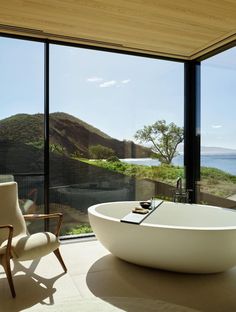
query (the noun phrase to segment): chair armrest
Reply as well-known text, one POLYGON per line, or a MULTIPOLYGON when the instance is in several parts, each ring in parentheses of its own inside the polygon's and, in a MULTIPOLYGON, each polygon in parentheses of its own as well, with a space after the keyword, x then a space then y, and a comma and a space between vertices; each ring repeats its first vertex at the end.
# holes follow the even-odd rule
POLYGON ((59 236, 61 226, 63 217, 63 214, 61 213, 53 213, 51 214, 33 214, 23 215, 25 220, 26 221, 30 221, 46 219, 58 218, 58 221, 56 229, 54 234, 57 236, 59 236))
POLYGON ((3 229, 8 229, 9 231, 8 235, 8 239, 6 249, 6 254, 10 259, 11 255, 11 246, 13 234, 13 226, 9 224, 10 225, 0 225, 0 230, 3 229))

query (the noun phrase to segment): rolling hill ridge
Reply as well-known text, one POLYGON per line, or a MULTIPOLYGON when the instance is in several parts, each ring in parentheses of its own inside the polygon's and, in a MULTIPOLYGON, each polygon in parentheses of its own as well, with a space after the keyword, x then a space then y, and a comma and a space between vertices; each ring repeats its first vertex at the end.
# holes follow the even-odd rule
MULTIPOLYGON (((106 147, 113 149, 117 157, 122 158, 131 158, 148 157, 151 153, 149 149, 130 141, 121 141, 111 137, 93 126, 71 115, 62 112, 50 113, 50 145, 60 146, 66 155, 78 155, 82 157, 89 157, 89 153, 88 150, 90 146, 99 144, 106 147)), ((28 114, 17 114, 2 120, 0 120, 0 139, 10 141, 27 144, 38 148, 42 148, 44 143, 44 114, 36 114, 32 115, 28 114)))

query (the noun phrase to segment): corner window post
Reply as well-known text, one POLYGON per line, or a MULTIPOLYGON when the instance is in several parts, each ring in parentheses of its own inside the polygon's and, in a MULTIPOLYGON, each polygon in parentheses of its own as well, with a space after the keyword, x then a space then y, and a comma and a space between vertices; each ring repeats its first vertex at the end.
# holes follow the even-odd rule
POLYGON ((190 203, 196 203, 197 199, 197 183, 200 179, 200 62, 192 61, 185 61, 184 78, 184 143, 184 161, 186 184, 186 189, 189 190, 189 199, 190 203))
MULTIPOLYGON (((49 43, 45 41, 44 48, 44 211, 47 215, 49 212, 49 43)), ((49 229, 49 223, 47 219, 45 221, 45 230, 48 231, 49 229)))

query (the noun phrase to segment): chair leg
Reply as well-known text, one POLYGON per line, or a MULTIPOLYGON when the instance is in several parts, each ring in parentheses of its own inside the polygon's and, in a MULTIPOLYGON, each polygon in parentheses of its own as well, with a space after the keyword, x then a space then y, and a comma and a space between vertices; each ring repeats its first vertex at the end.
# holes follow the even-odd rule
POLYGON ((8 281, 12 296, 14 299, 16 296, 16 295, 13 282, 11 271, 10 262, 10 257, 6 255, 3 255, 2 258, 2 264, 4 268, 8 281))
POLYGON ((54 253, 62 266, 65 272, 67 272, 67 269, 63 260, 60 253, 59 249, 58 247, 55 251, 54 249, 54 253))

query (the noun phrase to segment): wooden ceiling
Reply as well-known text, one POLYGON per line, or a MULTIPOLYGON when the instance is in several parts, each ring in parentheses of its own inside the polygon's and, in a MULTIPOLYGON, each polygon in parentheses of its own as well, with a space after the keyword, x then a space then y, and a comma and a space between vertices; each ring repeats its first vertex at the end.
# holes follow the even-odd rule
POLYGON ((80 43, 96 46, 107 47, 181 59, 195 59, 226 44, 236 41, 236 0, 63 0, 0 0, 0 32, 5 33, 18 34, 67 42, 80 43))

